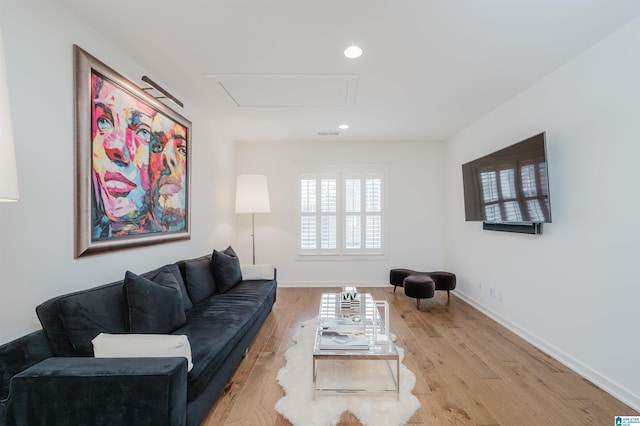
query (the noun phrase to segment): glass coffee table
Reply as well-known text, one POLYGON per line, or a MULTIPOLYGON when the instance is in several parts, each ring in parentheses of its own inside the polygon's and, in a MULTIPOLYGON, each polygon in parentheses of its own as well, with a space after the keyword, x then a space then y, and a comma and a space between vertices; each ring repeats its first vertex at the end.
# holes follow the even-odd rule
POLYGON ((370 293, 358 293, 358 302, 346 302, 342 300, 341 293, 323 293, 321 296, 313 354, 313 378, 314 394, 325 393, 395 393, 398 397, 400 382, 400 366, 399 353, 388 332, 388 307, 387 302, 374 301, 370 293), (386 313, 381 315, 380 308, 386 313))

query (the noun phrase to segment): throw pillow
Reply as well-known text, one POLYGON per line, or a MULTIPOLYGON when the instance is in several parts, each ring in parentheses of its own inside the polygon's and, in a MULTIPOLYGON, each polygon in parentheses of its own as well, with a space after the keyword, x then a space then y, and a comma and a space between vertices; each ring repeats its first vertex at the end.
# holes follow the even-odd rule
POLYGON ((184 265, 187 289, 191 300, 194 304, 196 304, 208 297, 217 292, 213 274, 210 266, 211 260, 211 256, 205 256, 197 258, 184 261, 184 265))
POLYGON ((275 266, 268 264, 257 265, 249 264, 251 265, 244 264, 246 265, 241 265, 241 274, 243 280, 271 280, 275 279, 275 266))
POLYGON ((91 356, 93 351, 91 340, 101 332, 110 333, 126 333, 127 329, 124 319, 126 314, 123 310, 122 295, 122 286, 114 286, 113 288, 102 291, 84 291, 62 297, 57 302, 58 314, 64 325, 65 331, 77 355, 84 356, 91 356))
POLYGON ((220 293, 224 293, 230 290, 242 280, 242 277, 239 260, 234 250, 230 246, 223 252, 213 251, 212 260, 212 266, 216 284, 220 293))
POLYGON ((182 300, 177 282, 157 283, 128 271, 125 275, 123 290, 128 309, 129 332, 134 333, 168 333, 183 325, 186 321, 182 300))
POLYGON ((140 275, 156 283, 168 284, 172 285, 177 282, 182 299, 184 311, 187 311, 194 307, 190 299, 180 271, 178 265, 174 264, 169 264, 155 270, 140 275))
POLYGON ((186 357, 188 364, 188 372, 193 368, 191 349, 188 338, 184 335, 165 335, 143 334, 111 334, 101 333, 92 340, 94 353, 96 358, 122 358, 145 357, 186 357))

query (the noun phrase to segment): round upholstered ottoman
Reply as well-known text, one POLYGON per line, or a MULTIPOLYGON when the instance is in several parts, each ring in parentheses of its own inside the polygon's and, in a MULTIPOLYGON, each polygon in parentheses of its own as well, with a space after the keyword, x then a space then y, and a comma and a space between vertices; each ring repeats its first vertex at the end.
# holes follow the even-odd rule
POLYGON ((456 289, 456 275, 452 273, 448 272, 440 271, 428 272, 430 277, 434 280, 436 286, 436 290, 447 290, 448 301, 450 298, 450 291, 456 289))
POLYGON ((418 275, 410 275, 403 279, 403 283, 405 294, 409 297, 417 298, 417 309, 420 310, 420 299, 433 297, 435 293, 435 283, 433 279, 427 275, 423 274, 418 275))

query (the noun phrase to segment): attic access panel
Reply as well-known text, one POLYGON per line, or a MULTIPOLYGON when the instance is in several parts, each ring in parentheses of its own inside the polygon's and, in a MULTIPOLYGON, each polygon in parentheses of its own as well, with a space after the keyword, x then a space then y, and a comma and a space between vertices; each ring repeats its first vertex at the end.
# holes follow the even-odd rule
POLYGON ((288 108, 342 107, 350 106, 353 102, 356 90, 357 76, 353 75, 291 75, 269 74, 236 74, 232 75, 206 75, 206 79, 211 79, 214 84, 220 88, 237 107, 288 108))

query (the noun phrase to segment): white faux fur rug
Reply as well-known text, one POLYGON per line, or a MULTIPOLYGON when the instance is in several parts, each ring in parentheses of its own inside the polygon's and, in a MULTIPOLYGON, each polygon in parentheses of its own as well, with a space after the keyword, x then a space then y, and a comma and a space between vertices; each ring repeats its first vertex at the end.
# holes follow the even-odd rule
MULTIPOLYGON (((277 373, 277 380, 286 393, 275 405, 275 409, 295 426, 327 426, 337 424, 343 412, 348 411, 355 415, 363 425, 376 426, 404 425, 420 406, 419 400, 411 393, 416 381, 415 375, 403 364, 400 365, 400 395, 397 399, 395 394, 342 394, 334 395, 318 394, 313 400, 312 367, 312 356, 316 325, 316 318, 304 323, 301 331, 294 336, 295 343, 285 354, 287 364, 277 373)), ((389 373, 383 363, 379 363, 377 368, 383 371, 371 369, 362 364, 366 371, 361 375, 370 378, 377 375, 382 382, 388 382, 389 373)), ((404 357, 404 350, 398 346, 401 363, 404 357)), ((360 365, 360 361, 349 361, 348 365, 352 367, 354 362, 360 365)))

